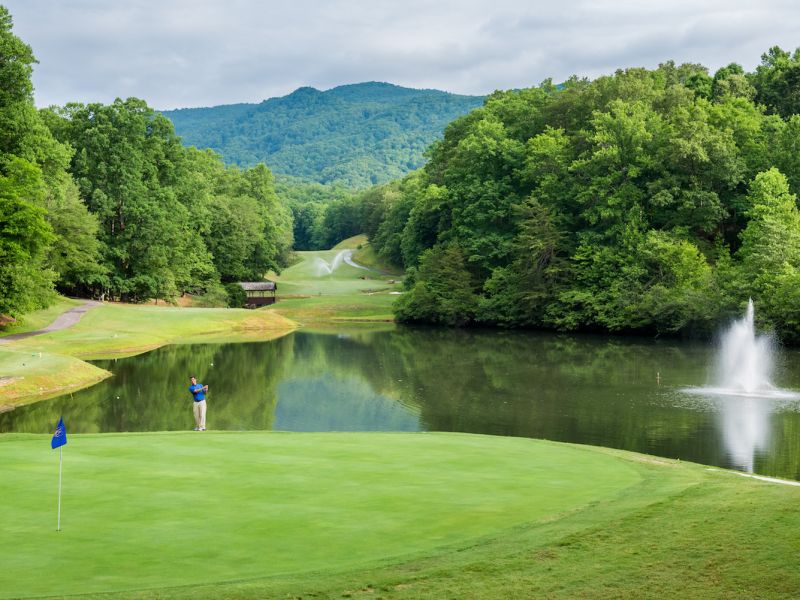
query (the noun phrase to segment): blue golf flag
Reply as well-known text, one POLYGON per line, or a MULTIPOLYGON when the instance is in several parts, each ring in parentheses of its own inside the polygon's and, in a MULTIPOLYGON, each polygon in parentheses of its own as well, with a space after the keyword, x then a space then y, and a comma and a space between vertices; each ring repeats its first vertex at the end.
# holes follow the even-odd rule
POLYGON ((64 445, 67 443, 66 429, 63 421, 63 417, 61 417, 58 423, 57 428, 53 436, 51 443, 51 448, 54 449, 64 445))

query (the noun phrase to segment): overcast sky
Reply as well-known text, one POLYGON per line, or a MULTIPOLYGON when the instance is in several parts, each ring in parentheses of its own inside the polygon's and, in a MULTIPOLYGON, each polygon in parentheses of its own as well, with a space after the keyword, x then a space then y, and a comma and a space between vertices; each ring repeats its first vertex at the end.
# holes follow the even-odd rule
POLYGON ((752 71, 759 62, 761 54, 775 44, 792 51, 800 45, 800 4, 795 0, 551 0, 545 1, 477 0, 317 0, 0 0, 12 12, 15 33, 31 46, 39 62, 34 71, 35 98, 38 107, 75 101, 109 103, 117 97, 139 96, 158 109, 253 102, 289 93, 302 85, 324 90, 338 85, 368 81, 384 81, 415 88, 434 88, 462 94, 485 94, 497 89, 529 87, 551 76, 557 83, 573 74, 592 78, 626 66, 654 67, 666 60, 702 63, 712 71, 733 61, 752 71))

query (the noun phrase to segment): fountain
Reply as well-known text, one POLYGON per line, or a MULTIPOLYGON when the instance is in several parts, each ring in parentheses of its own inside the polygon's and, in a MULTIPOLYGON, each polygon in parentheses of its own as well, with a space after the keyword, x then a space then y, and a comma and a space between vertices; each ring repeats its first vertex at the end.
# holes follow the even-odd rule
POLYGON ((750 298, 744 318, 734 322, 722 338, 717 373, 720 392, 725 391, 729 394, 752 396, 772 393, 775 389, 770 381, 774 364, 773 342, 771 337, 763 335, 757 336, 755 332, 754 319, 754 304, 750 298))
POLYGON ((350 248, 337 253, 332 262, 330 263, 320 257, 314 258, 315 272, 317 277, 321 277, 325 275, 331 275, 343 262, 352 267, 369 271, 371 270, 370 268, 359 264, 352 259, 353 252, 350 248))
POLYGON ((690 388, 684 391, 696 394, 718 396, 735 396, 753 398, 782 399, 800 399, 800 394, 776 388, 771 381, 774 368, 775 346, 772 336, 766 335, 756 335, 754 321, 754 304, 750 299, 744 317, 733 322, 721 338, 715 374, 715 380, 713 386, 700 388, 690 388))
POLYGON ((775 401, 800 399, 800 394, 776 388, 771 381, 774 367, 775 345, 772 336, 756 334, 754 322, 754 304, 750 299, 744 317, 733 322, 721 339, 713 386, 684 389, 687 393, 706 397, 719 413, 724 442, 731 460, 736 467, 750 473, 754 471, 756 454, 768 447, 770 435, 770 414, 775 407, 775 401))
POLYGON ((325 275, 331 275, 341 264, 345 258, 348 252, 353 252, 346 250, 341 250, 334 258, 331 263, 329 263, 321 257, 316 257, 314 262, 316 275, 317 277, 321 277, 325 275))

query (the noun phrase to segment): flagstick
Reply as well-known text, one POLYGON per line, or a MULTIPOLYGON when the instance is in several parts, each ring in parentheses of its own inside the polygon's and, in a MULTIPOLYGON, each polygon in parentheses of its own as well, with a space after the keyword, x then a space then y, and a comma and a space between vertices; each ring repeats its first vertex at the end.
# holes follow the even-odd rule
POLYGON ((59 471, 59 480, 58 503, 58 518, 57 531, 61 530, 60 526, 61 508, 61 501, 62 479, 63 450, 63 446, 59 447, 60 452, 59 471))

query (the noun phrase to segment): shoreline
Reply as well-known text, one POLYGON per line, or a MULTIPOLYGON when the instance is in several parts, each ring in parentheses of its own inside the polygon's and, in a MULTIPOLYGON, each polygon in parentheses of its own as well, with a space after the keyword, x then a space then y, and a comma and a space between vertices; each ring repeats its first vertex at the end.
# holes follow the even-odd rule
POLYGON ((23 333, 21 337, 0 343, 0 383, 0 410, 7 410, 91 386, 111 376, 109 372, 91 365, 85 361, 136 355, 170 344, 191 343, 217 343, 221 338, 228 342, 267 341, 294 332, 300 325, 276 313, 238 309, 181 308, 145 305, 119 305, 110 303, 93 306, 91 311, 81 313, 81 319, 63 327, 23 333))

